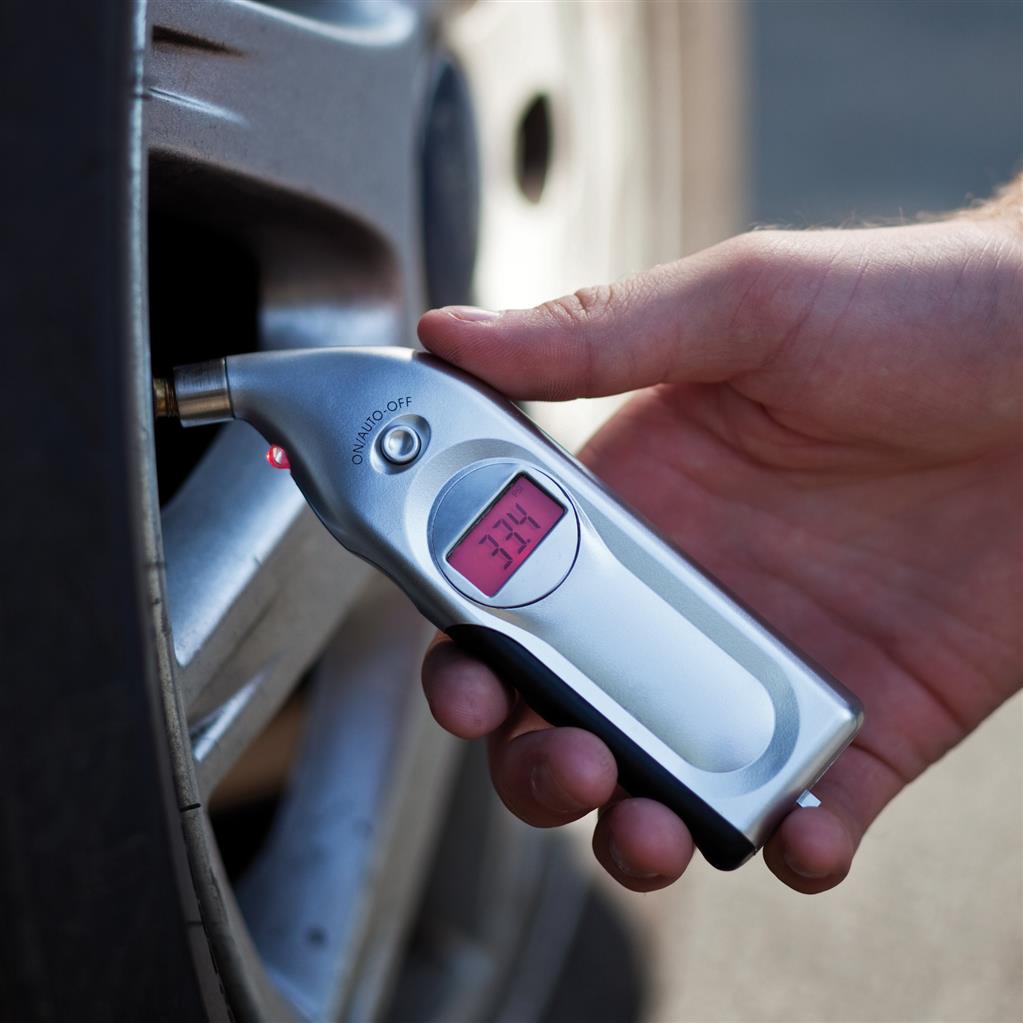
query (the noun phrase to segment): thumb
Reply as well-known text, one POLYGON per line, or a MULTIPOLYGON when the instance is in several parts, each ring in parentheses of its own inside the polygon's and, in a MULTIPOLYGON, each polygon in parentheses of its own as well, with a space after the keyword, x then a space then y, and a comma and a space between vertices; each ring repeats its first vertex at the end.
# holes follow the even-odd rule
POLYGON ((665 382, 718 382, 759 367, 768 357, 769 336, 753 316, 741 315, 748 294, 763 273, 762 259, 753 256, 746 235, 682 260, 662 265, 609 285, 587 288, 529 309, 494 312, 459 305, 428 311, 419 322, 418 334, 425 348, 472 373, 514 398, 557 400, 613 394, 665 382))

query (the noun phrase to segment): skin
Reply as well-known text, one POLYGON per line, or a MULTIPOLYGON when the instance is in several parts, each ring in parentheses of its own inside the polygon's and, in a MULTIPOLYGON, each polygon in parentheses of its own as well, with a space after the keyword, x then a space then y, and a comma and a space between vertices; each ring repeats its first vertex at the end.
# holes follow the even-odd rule
MULTIPOLYGON (((867 713, 863 732, 816 787, 821 809, 793 809, 764 849, 764 862, 781 881, 804 894, 829 890, 846 876, 865 830, 888 802, 1020 687, 1023 658, 1023 232, 1019 181, 996 204, 946 221, 905 227, 750 234, 606 287, 587 289, 532 309, 490 313, 461 306, 427 312, 418 328, 423 345, 517 398, 561 399, 639 390, 587 445, 581 459, 676 544, 860 697, 867 713)), ((537 827, 557 826, 601 807, 592 842, 596 858, 621 884, 635 891, 654 891, 680 878, 694 851, 688 830, 665 806, 628 796, 617 786, 614 758, 598 738, 577 728, 550 728, 490 671, 441 637, 428 652, 422 672, 426 695, 438 723, 461 738, 488 737, 493 784, 510 810, 537 827)))

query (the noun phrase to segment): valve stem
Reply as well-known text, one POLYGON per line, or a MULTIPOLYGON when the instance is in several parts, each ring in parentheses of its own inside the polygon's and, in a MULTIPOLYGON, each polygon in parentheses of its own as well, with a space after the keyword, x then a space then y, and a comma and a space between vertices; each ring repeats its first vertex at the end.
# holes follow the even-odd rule
POLYGON ((153 401, 154 415, 158 418, 178 418, 179 414, 173 379, 155 377, 152 382, 153 390, 153 401))

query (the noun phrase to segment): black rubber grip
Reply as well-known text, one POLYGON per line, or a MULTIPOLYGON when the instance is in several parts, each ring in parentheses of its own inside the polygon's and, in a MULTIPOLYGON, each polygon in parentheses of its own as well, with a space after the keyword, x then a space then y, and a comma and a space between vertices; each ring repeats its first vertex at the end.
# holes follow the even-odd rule
POLYGON ((465 650, 484 662, 519 691, 531 707, 554 726, 573 725, 594 733, 604 741, 616 758, 620 783, 631 795, 650 797, 668 806, 685 822, 702 854, 714 867, 724 870, 736 869, 757 851, 747 837, 673 776, 655 759, 593 707, 536 657, 511 638, 485 626, 459 625, 447 628, 447 634, 465 650))

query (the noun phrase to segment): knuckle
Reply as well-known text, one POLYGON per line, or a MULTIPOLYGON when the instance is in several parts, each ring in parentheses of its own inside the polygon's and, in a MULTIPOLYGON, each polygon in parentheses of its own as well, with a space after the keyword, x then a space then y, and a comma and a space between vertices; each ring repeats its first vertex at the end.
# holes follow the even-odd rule
POLYGON ((758 342, 757 352, 762 352, 781 335, 798 311, 793 309, 793 303, 802 293, 799 253, 793 251, 791 241, 784 232, 758 231, 739 236, 729 241, 721 265, 720 288, 723 308, 731 309, 729 323, 734 337, 758 342))
POLYGON ((723 265, 727 274, 738 283, 755 281, 762 278, 767 270, 776 265, 778 260, 777 246, 773 243, 770 232, 756 231, 740 235, 725 242, 726 250, 723 265))
POLYGON ((581 288, 571 293, 552 300, 544 304, 543 308, 557 323, 568 327, 582 327, 602 317, 616 301, 616 288, 612 285, 598 285, 581 288))
POLYGON ((587 318, 591 319, 600 316, 615 304, 617 290, 615 286, 611 284, 583 287, 573 293, 575 299, 587 318))

